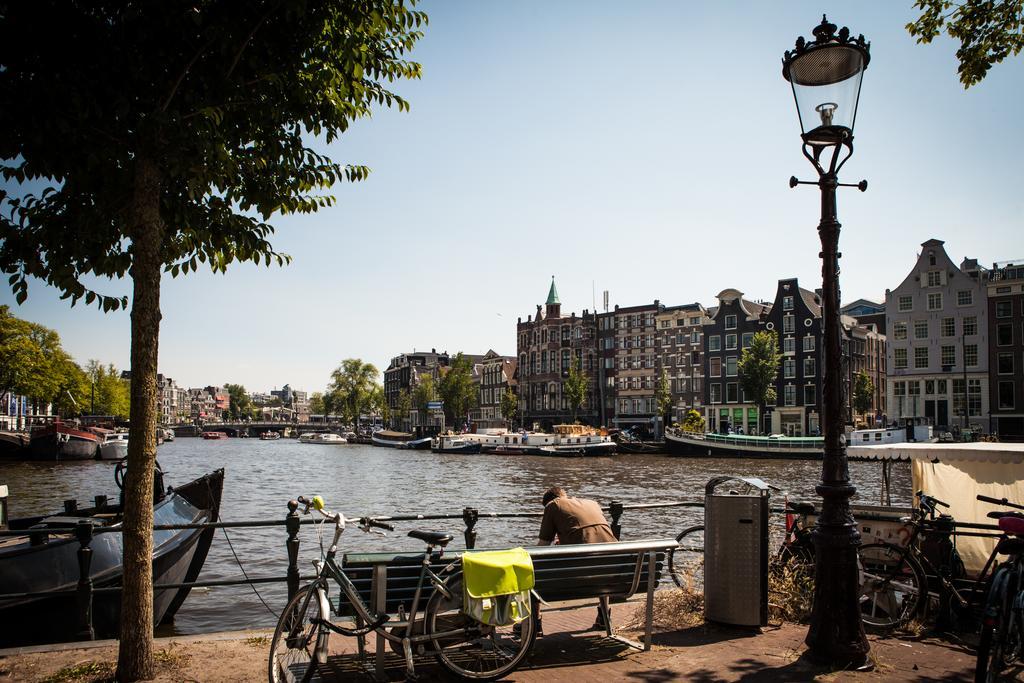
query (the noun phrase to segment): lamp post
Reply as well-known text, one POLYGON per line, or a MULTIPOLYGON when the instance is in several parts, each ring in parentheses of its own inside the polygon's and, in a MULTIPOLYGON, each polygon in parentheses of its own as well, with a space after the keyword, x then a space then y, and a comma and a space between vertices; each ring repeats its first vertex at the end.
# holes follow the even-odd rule
POLYGON ((800 184, 818 185, 821 193, 821 215, 818 229, 822 250, 824 353, 823 395, 824 449, 821 484, 815 487, 823 502, 813 535, 816 550, 815 591, 810 627, 805 640, 810 658, 840 666, 865 666, 869 649, 860 613, 857 555, 860 538, 848 502, 856 490, 850 483, 844 431, 838 252, 839 227, 836 209, 836 189, 842 185, 867 190, 866 180, 854 185, 838 182, 838 172, 853 154, 853 133, 862 77, 869 61, 869 45, 862 35, 852 39, 846 27, 839 30, 825 18, 813 31, 814 40, 797 39, 794 50, 784 53, 783 76, 791 83, 802 131, 803 153, 819 174, 818 181, 800 181, 795 177, 790 178, 790 188, 800 184))

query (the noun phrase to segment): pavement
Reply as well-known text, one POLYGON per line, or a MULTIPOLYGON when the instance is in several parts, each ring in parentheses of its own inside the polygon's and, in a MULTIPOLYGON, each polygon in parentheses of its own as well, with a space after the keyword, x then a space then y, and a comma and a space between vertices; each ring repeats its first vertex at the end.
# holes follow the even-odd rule
MULTIPOLYGON (((544 630, 527 662, 505 680, 527 683, 637 681, 651 683, 674 681, 716 682, 741 681, 866 681, 945 683, 973 681, 974 655, 968 647, 936 638, 910 639, 869 637, 874 668, 869 671, 836 671, 815 664, 806 657, 803 641, 808 627, 795 624, 776 624, 760 629, 744 629, 704 624, 654 634, 652 650, 644 652, 590 629, 596 615, 593 605, 571 605, 544 609, 544 630)), ((227 681, 266 680, 267 631, 249 631, 158 639, 157 647, 162 653, 157 681, 227 681)), ((84 663, 116 661, 116 642, 89 644, 86 650, 81 643, 0 651, 0 681, 50 680, 64 661, 82 668, 84 663)), ((373 662, 372 653, 364 663, 356 656, 355 640, 332 635, 328 663, 319 670, 319 681, 378 681, 367 669, 373 662)), ((455 681, 430 657, 416 659, 421 681, 455 681)), ((389 651, 382 680, 404 680, 404 670, 401 660, 389 651)), ((618 629, 633 616, 636 604, 613 605, 613 622, 618 629)), ((104 680, 85 677, 59 680, 104 680)), ((626 632, 629 637, 639 639, 641 634, 626 632)))

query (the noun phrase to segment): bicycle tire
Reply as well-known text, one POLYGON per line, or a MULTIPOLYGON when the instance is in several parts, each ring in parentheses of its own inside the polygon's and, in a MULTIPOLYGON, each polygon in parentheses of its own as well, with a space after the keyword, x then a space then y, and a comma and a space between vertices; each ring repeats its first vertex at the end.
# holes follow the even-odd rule
POLYGON ((314 583, 301 588, 288 603, 279 618, 271 643, 268 665, 269 683, 283 683, 287 681, 310 681, 318 665, 326 661, 329 630, 320 623, 329 616, 329 602, 319 585, 314 583))
POLYGON ((681 532, 676 538, 677 545, 669 551, 668 557, 669 573, 677 587, 689 589, 702 593, 704 588, 704 525, 696 525, 688 528, 681 532))
POLYGON ((477 622, 462 612, 463 590, 460 576, 454 576, 444 584, 451 597, 447 599, 441 590, 435 590, 428 601, 425 611, 424 623, 425 633, 430 636, 435 656, 439 663, 456 676, 466 680, 489 681, 503 677, 515 670, 531 650, 536 633, 537 610, 534 604, 530 616, 518 624, 505 626, 488 626, 477 622), (435 638, 434 634, 464 629, 464 635, 460 637, 435 638))
POLYGON ((1019 637, 1019 634, 1012 633, 1015 624, 1009 595, 1012 591, 1010 585, 1016 571, 1010 566, 1002 566, 996 572, 990 585, 990 590, 986 603, 986 612, 978 647, 975 675, 975 682, 988 683, 999 680, 999 676, 1008 664, 1005 656, 1006 646, 1012 637, 1019 637), (984 623, 994 616, 994 624, 984 623), (991 603, 998 601, 997 606, 991 603))
POLYGON ((922 612, 927 594, 927 578, 919 562, 905 549, 889 543, 880 542, 861 546, 858 552, 859 597, 864 625, 880 631, 888 631, 906 626, 922 612))

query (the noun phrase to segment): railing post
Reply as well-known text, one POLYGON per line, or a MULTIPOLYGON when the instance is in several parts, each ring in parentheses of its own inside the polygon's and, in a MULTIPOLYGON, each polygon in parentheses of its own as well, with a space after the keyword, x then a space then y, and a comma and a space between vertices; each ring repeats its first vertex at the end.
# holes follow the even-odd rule
POLYGON ((79 569, 79 578, 76 597, 79 625, 77 636, 81 639, 94 640, 95 636, 92 620, 93 583, 90 574, 91 561, 93 550, 89 547, 93 537, 93 526, 91 522, 83 519, 78 521, 75 527, 75 535, 80 544, 77 554, 79 569))
POLYGON ((463 511, 463 518, 466 528, 464 534, 466 549, 474 549, 477 536, 477 533, 474 527, 478 520, 479 514, 477 508, 466 507, 463 511))
POLYGON ((288 556, 287 582, 288 596, 289 601, 297 593, 299 586, 298 554, 299 548, 298 534, 300 527, 300 517, 297 511, 298 505, 297 500, 290 500, 287 505, 289 510, 286 520, 286 528, 288 535, 286 544, 288 556))
POLYGON ((617 539, 621 539, 621 527, 619 523, 620 518, 623 512, 623 505, 621 502, 613 501, 610 504, 609 510, 612 518, 612 521, 610 526, 613 533, 617 539))

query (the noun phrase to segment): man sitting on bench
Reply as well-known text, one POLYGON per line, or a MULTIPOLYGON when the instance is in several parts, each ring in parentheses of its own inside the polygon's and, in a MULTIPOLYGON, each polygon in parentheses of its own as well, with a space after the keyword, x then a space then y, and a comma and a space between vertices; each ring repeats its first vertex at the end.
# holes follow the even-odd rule
MULTIPOLYGON (((549 546, 557 538, 560 545, 616 542, 618 539, 614 536, 599 504, 593 500, 569 497, 564 489, 558 486, 552 486, 543 494, 544 513, 539 533, 539 546, 549 546)), ((599 606, 594 629, 606 629, 605 616, 599 606)), ((540 616, 538 612, 538 626, 540 616)))

